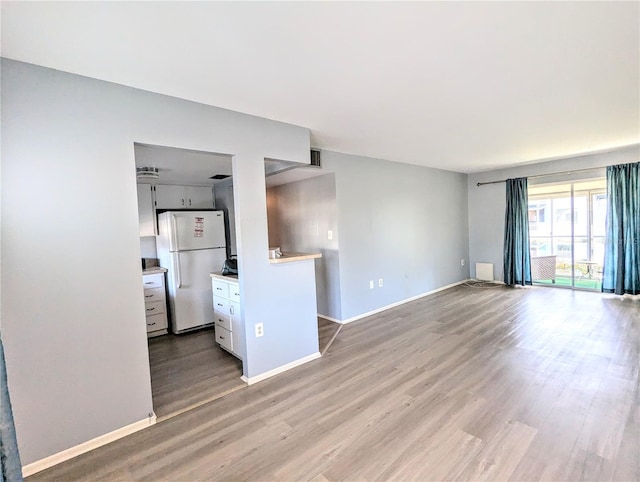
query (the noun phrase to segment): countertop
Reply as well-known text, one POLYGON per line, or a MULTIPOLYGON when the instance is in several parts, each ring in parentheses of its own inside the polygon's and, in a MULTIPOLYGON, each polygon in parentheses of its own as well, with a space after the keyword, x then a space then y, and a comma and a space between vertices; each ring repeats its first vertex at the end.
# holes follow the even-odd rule
POLYGON ((323 257, 321 253, 312 253, 290 252, 283 252, 281 257, 275 258, 269 258, 269 263, 274 264, 291 262, 300 261, 314 259, 323 257))
POLYGON ((211 272, 210 275, 211 278, 220 279, 229 282, 238 282, 238 276, 236 275, 228 275, 226 276, 221 274, 221 272, 211 272))
POLYGON ((153 268, 148 268, 143 270, 142 272, 143 276, 146 275, 156 274, 161 273, 166 273, 168 270, 166 268, 160 267, 151 267, 153 268))

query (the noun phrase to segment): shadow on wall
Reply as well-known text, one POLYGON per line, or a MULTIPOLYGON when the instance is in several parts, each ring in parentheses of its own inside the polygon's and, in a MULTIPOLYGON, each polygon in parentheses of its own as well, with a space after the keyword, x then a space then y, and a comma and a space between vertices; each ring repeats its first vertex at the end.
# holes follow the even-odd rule
POLYGON ((341 310, 339 272, 339 235, 338 231, 335 174, 329 173, 320 176, 270 187, 267 187, 267 211, 269 238, 269 246, 280 246, 282 251, 309 252, 321 252, 323 257, 315 260, 317 303, 318 313, 336 319, 341 319, 341 310))

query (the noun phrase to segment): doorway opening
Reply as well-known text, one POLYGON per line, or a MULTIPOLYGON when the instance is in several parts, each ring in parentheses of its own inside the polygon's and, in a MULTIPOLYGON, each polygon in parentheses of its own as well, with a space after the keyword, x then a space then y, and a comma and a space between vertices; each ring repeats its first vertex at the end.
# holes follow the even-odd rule
POLYGON ((144 281, 158 280, 153 286, 144 284, 145 304, 147 312, 147 338, 154 412, 159 420, 166 419, 202 405, 246 386, 242 380, 243 360, 235 351, 223 349, 216 336, 221 329, 215 321, 211 273, 220 272, 225 258, 236 253, 235 236, 234 209, 233 191, 229 188, 232 175, 232 156, 170 147, 134 144, 138 189, 138 203, 140 226, 140 243, 144 281))
POLYGON ((291 162, 265 159, 265 175, 269 250, 275 252, 321 253, 322 257, 315 259, 315 279, 319 350, 322 355, 327 351, 343 326, 337 322, 341 317, 339 278, 339 236, 335 174, 325 171, 320 167, 291 162))
POLYGON ((601 291, 602 282, 606 213, 607 206, 606 193, 606 180, 602 178, 569 182, 542 184, 529 186, 528 209, 532 282, 536 284, 584 290, 601 291))

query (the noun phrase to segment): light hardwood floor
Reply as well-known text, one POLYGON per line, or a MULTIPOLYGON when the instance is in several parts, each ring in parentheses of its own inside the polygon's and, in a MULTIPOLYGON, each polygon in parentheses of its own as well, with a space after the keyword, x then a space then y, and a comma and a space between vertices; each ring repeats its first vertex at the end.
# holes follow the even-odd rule
MULTIPOLYGON (((154 411, 159 420, 164 420, 224 396, 247 385, 240 379, 243 373, 241 361, 220 348, 216 342, 213 327, 195 332, 181 335, 166 335, 148 339, 154 411)), ((318 318, 319 345, 321 355, 328 350, 343 325, 318 318)))
POLYGON ((324 357, 273 378, 248 387, 33 476, 29 480, 487 480, 595 480, 640 481, 640 394, 638 373, 640 358, 640 301, 551 288, 475 288, 459 286, 346 325, 324 357))
POLYGON ((166 335, 148 340, 154 412, 160 421, 221 397, 247 385, 241 380, 242 372, 242 362, 219 347, 215 341, 214 329, 210 328, 182 335, 166 335))
POLYGON ((340 324, 318 317, 319 348, 321 355, 324 355, 330 347, 340 332, 344 325, 340 324))

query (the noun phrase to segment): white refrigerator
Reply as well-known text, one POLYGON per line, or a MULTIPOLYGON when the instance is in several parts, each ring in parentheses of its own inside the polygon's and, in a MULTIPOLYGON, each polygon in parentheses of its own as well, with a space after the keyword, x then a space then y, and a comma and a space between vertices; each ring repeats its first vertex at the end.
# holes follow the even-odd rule
POLYGON ((224 216, 222 211, 167 211, 158 216, 159 224, 158 228, 159 234, 156 240, 157 253, 161 266, 167 269, 167 286, 171 317, 172 332, 177 334, 214 324, 214 315, 212 303, 212 294, 210 273, 220 270, 226 258, 224 216))

